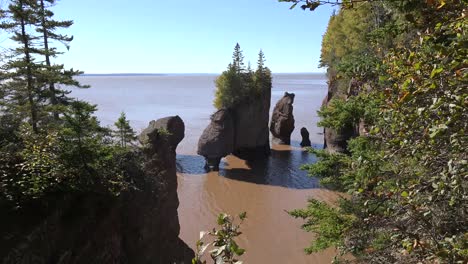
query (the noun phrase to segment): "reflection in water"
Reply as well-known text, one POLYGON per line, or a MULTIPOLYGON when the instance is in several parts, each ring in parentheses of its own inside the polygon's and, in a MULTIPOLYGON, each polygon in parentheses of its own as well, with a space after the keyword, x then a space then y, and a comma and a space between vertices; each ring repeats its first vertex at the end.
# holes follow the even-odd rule
MULTIPOLYGON (((229 156, 222 161, 220 168, 219 175, 233 180, 244 181, 257 184, 271 185, 284 187, 294 189, 308 189, 319 188, 318 179, 309 177, 306 171, 300 170, 301 165, 315 162, 315 157, 303 149, 291 148, 288 146, 274 146, 269 157, 265 159, 261 159, 247 162, 233 156, 229 156)), ((177 167, 179 173, 198 175, 206 173, 204 166, 205 161, 203 157, 190 155, 177 155, 177 167)))
POLYGON ((298 169, 302 165, 300 164, 312 163, 314 158, 303 150, 285 150, 279 151, 272 148, 271 156, 266 159, 246 163, 250 169, 242 169, 232 168, 219 171, 221 175, 231 179, 245 181, 257 184, 262 184, 280 186, 295 189, 304 189, 319 188, 317 179, 308 177, 306 172, 298 169))

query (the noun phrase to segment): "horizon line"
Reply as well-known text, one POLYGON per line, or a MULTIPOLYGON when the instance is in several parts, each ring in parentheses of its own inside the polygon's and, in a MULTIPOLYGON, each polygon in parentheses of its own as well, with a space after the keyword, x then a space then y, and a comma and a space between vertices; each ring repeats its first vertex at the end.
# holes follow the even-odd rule
MULTIPOLYGON (((185 74, 196 75, 196 74, 203 75, 219 75, 222 73, 209 73, 189 72, 186 72, 182 73, 84 73, 79 75, 79 76, 92 75, 181 75, 185 74)), ((326 74, 326 72, 272 72, 272 74, 326 74)))

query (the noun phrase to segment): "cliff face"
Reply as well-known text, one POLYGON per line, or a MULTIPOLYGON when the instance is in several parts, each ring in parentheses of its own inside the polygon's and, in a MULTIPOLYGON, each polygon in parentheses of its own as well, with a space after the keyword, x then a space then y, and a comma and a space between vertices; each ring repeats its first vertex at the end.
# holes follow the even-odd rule
POLYGON ((249 159, 262 158, 268 156, 270 153, 269 136, 269 129, 268 125, 269 121, 269 114, 271 98, 271 89, 266 89, 262 94, 258 100, 251 100, 240 104, 232 109, 234 120, 235 136, 234 145, 235 145, 233 154, 244 159, 249 159))
POLYGON ((199 140, 197 153, 205 157, 207 169, 217 170, 221 159, 231 153, 243 159, 250 160, 258 158, 264 158, 270 154, 269 135, 269 129, 268 124, 271 95, 271 89, 266 89, 258 99, 251 99, 251 98, 232 107, 220 109, 211 116, 211 122, 203 132, 199 140))
POLYGON ((57 195, 49 197, 49 204, 40 208, 34 205, 13 211, 3 212, 0 222, 0 258, 2 263, 189 263, 194 254, 183 241, 178 238, 179 233, 177 185, 175 162, 175 149, 183 136, 183 121, 178 117, 172 117, 158 123, 153 121, 149 128, 143 132, 141 138, 143 147, 129 156, 127 170, 134 186, 117 197, 106 196, 92 193, 57 195), (161 130, 166 130, 169 134, 161 130))
MULTIPOLYGON (((350 139, 359 135, 360 129, 356 127, 351 126, 340 130, 340 131, 330 128, 324 128, 324 148, 332 153, 337 152, 343 153, 347 151, 347 141, 350 139)), ((328 91, 327 95, 322 102, 322 107, 327 106, 332 98, 346 98, 356 95, 356 91, 360 85, 353 80, 350 81, 348 89, 346 92, 340 92, 337 86, 337 82, 333 80, 333 77, 331 77, 328 84, 328 91)))

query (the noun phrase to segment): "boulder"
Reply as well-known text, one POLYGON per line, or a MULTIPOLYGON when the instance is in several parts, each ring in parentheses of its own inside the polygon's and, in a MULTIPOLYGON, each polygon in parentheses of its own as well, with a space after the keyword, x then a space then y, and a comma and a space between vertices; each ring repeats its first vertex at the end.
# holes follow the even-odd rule
POLYGON ((301 147, 307 147, 311 146, 311 142, 309 137, 309 133, 307 129, 304 127, 302 127, 300 131, 302 138, 302 140, 300 144, 301 147))
POLYGON ((271 120, 270 125, 270 131, 272 134, 272 142, 276 144, 290 144, 290 138, 293 131, 295 127, 294 128, 295 119, 294 121, 293 111, 294 93, 289 93, 285 92, 284 96, 278 101, 273 111, 271 120))
POLYGON ((218 170, 221 158, 228 155, 234 151, 234 124, 232 116, 229 110, 223 108, 214 113, 211 117, 211 121, 207 128, 203 132, 199 140, 197 153, 205 158, 206 162, 205 168, 209 170, 218 170))

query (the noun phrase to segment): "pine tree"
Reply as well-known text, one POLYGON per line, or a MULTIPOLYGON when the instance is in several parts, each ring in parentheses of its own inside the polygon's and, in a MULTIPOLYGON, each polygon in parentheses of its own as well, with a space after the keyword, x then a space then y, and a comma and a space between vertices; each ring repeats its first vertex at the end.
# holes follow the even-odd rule
POLYGON ((270 70, 265 66, 265 60, 266 62, 265 56, 262 50, 260 50, 258 55, 257 68, 256 72, 255 73, 255 78, 256 82, 255 89, 258 94, 260 94, 264 91, 270 89, 271 91, 272 83, 272 79, 270 70))
POLYGON ((238 74, 239 74, 245 71, 243 59, 244 59, 244 57, 241 49, 239 43, 236 43, 236 45, 234 49, 233 56, 232 55, 233 60, 232 65, 238 74))
POLYGON ((121 112, 121 114, 119 118, 114 124, 116 126, 117 130, 115 134, 118 139, 119 137, 119 142, 121 147, 127 147, 127 144, 130 143, 136 139, 136 134, 130 125, 128 121, 124 112, 121 112))
POLYGON ((229 64, 227 70, 222 73, 216 80, 216 88, 214 104, 216 108, 228 107, 232 107, 240 103, 250 100, 254 100, 267 91, 271 90, 272 85, 271 72, 265 65, 265 57, 262 50, 260 51, 258 63, 258 67, 254 72, 249 61, 247 68, 244 68, 243 56, 239 44, 237 43, 234 49, 233 56, 233 62, 229 64))
POLYGON ((260 49, 258 57, 257 66, 257 71, 261 73, 262 72, 265 70, 265 56, 262 49, 260 49))
POLYGON ((0 24, 0 28, 12 32, 11 39, 19 44, 18 48, 11 49, 11 60, 6 63, 3 67, 3 71, 1 75, 1 79, 4 83, 3 88, 7 96, 5 96, 16 103, 7 105, 10 109, 14 108, 20 116, 27 116, 34 132, 38 133, 39 111, 40 86, 36 77, 40 65, 34 61, 34 54, 40 54, 40 51, 35 47, 34 43, 39 37, 32 35, 28 32, 27 28, 33 25, 37 22, 34 11, 37 7, 35 1, 29 0, 12 0, 9 5, 7 10, 2 10, 2 14, 7 20, 0 24))
POLYGON ((43 76, 48 86, 48 90, 47 97, 52 105, 52 110, 54 118, 57 120, 59 119, 59 107, 69 104, 70 100, 66 96, 69 92, 57 88, 55 84, 61 84, 83 88, 87 88, 89 86, 84 86, 72 78, 83 73, 80 71, 74 71, 73 69, 66 71, 63 65, 54 65, 51 63, 51 59, 63 53, 57 51, 57 49, 49 45, 51 40, 53 40, 64 44, 68 51, 69 48, 69 43, 73 40, 73 36, 62 35, 55 32, 58 30, 69 28, 74 22, 70 20, 62 21, 57 21, 53 19, 54 14, 49 8, 55 4, 56 0, 39 0, 37 12, 38 22, 36 31, 42 34, 43 42, 43 52, 45 59, 45 65, 44 69, 47 74, 43 76), (45 3, 49 4, 47 7, 45 3))

